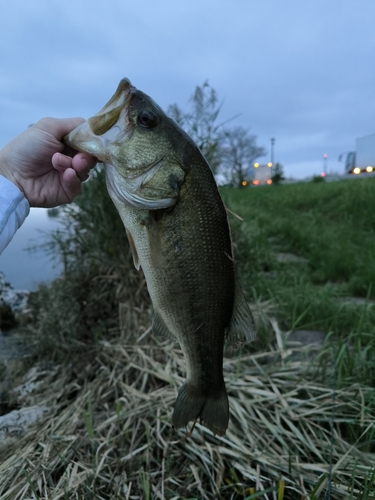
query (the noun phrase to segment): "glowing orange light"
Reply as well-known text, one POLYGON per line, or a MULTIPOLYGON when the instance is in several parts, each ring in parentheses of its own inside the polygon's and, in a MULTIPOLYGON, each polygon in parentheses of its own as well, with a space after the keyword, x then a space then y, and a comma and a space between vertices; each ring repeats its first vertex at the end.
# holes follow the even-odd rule
POLYGON ((272 184, 272 180, 270 179, 268 179, 267 181, 267 185, 268 183, 269 185, 272 184))
POLYGON ((241 186, 246 186, 247 185, 247 181, 245 180, 243 180, 241 184, 243 185, 241 186))
POLYGON ((255 185, 259 185, 260 181, 258 180, 254 180, 253 183, 255 185))

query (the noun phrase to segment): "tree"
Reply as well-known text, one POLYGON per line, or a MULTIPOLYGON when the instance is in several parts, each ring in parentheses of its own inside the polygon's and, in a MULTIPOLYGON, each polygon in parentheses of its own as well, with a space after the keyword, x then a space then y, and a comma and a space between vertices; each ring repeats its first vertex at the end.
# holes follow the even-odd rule
POLYGON ((241 126, 222 131, 221 144, 221 154, 222 158, 221 165, 221 169, 222 173, 228 182, 235 186, 241 187, 243 181, 250 177, 252 170, 254 161, 260 156, 264 156, 266 152, 264 148, 256 145, 256 135, 249 135, 249 130, 241 126))
POLYGON ((218 117, 221 109, 216 92, 207 81, 201 86, 197 86, 190 100, 192 107, 191 111, 186 113, 176 104, 169 106, 168 113, 192 138, 205 156, 214 174, 222 173, 227 180, 235 185, 240 186, 242 181, 249 176, 250 170, 255 159, 265 154, 264 148, 256 146, 256 136, 249 134, 248 128, 238 127, 223 130, 223 126, 234 118, 218 124, 218 117))
POLYGON ((285 179, 284 176, 283 166, 279 163, 276 163, 275 167, 273 167, 273 171, 272 180, 273 184, 279 184, 285 179))
POLYGON ((217 174, 220 163, 220 141, 221 137, 219 129, 223 124, 217 124, 217 119, 221 109, 221 104, 218 103, 218 99, 216 91, 206 82, 201 86, 197 86, 190 100, 192 104, 192 110, 188 113, 184 113, 176 103, 168 107, 168 113, 192 138, 201 150, 208 162, 213 172, 217 174))

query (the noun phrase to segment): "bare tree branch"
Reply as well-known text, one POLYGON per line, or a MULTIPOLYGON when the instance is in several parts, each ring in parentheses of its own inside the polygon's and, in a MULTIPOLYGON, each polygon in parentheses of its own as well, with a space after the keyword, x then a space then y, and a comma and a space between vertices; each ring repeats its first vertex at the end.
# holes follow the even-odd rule
POLYGON ((221 165, 221 171, 228 182, 236 186, 240 187, 243 180, 251 177, 252 170, 254 161, 258 158, 266 154, 266 150, 262 147, 256 145, 256 135, 250 135, 249 130, 243 127, 239 126, 232 129, 228 129, 222 132, 221 147, 221 154, 222 158, 221 165))

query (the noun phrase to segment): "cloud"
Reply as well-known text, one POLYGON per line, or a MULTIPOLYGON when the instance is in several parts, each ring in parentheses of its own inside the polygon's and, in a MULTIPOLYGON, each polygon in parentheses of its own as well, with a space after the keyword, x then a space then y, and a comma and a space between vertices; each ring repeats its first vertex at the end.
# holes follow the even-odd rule
POLYGON ((333 158, 341 152, 352 148, 356 137, 374 132, 375 98, 375 79, 373 23, 373 0, 362 0, 360 7, 350 0, 339 0, 306 2, 267 0, 261 2, 214 0, 173 3, 169 0, 136 2, 92 0, 89 4, 83 0, 36 0, 26 3, 21 0, 15 0, 4 5, 0 19, 2 72, 0 76, 0 145, 10 139, 30 123, 45 115, 60 116, 91 116, 111 97, 121 77, 127 76, 138 87, 148 93, 164 108, 175 101, 185 108, 195 86, 208 79, 223 100, 222 119, 241 113, 235 124, 250 127, 261 145, 268 147, 270 137, 276 137, 276 154, 287 170, 301 164, 301 176, 310 171, 325 151, 333 158))

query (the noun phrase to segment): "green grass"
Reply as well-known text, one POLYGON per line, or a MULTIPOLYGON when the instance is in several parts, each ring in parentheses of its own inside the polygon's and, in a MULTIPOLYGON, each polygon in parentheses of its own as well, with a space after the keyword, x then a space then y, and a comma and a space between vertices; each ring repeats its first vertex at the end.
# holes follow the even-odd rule
POLYGON ((314 328, 326 331, 334 331, 343 336, 360 326, 362 330, 371 333, 375 324, 375 309, 368 309, 365 315, 359 307, 343 306, 342 297, 350 296, 375 299, 375 179, 326 183, 303 183, 288 185, 258 187, 238 190, 223 188, 223 197, 227 206, 243 218, 243 222, 231 219, 233 236, 238 264, 238 272, 249 296, 255 293, 265 299, 272 299, 279 305, 280 317, 284 328, 314 328), (287 252, 306 259, 306 264, 277 262, 277 254, 281 252, 287 252))
POLYGON ((84 499, 122 498, 172 498, 248 498, 323 498, 329 490, 332 498, 365 499, 374 497, 375 455, 375 307, 370 304, 375 298, 375 179, 334 182, 307 183, 239 189, 222 187, 223 200, 229 209, 243 217, 243 222, 229 214, 239 277, 258 322, 258 339, 235 356, 224 361, 224 371, 231 403, 231 424, 226 438, 216 438, 198 426, 189 440, 171 428, 170 415, 174 399, 185 375, 185 363, 178 347, 150 336, 151 308, 142 274, 134 270, 123 226, 104 188, 103 172, 98 170, 74 205, 63 210, 65 230, 54 235, 48 250, 62 260, 65 272, 58 280, 30 295, 30 323, 25 328, 25 338, 33 354, 21 367, 0 366, 0 377, 12 379, 31 365, 43 366, 45 382, 25 403, 51 406, 51 414, 45 424, 21 438, 20 445, 9 448, 0 459, 0 495, 9 500, 19 493, 48 498, 77 496, 84 499), (326 341, 318 356, 297 360, 275 340, 278 330, 315 329, 325 332, 326 341), (304 261, 280 261, 280 254, 290 253, 304 261), (348 296, 363 299, 362 305, 350 303, 348 296), (330 479, 331 444, 334 470, 330 479))
MULTIPOLYGON (((375 178, 354 181, 345 181, 319 184, 309 183, 275 186, 264 186, 241 190, 227 189, 223 190, 223 196, 228 207, 238 213, 245 219, 243 231, 248 237, 249 244, 255 229, 258 244, 263 244, 267 253, 278 248, 307 258, 309 262, 308 276, 312 283, 321 285, 329 281, 339 285, 345 285, 346 292, 365 297, 375 280, 375 195, 375 178)), ((375 288, 369 292, 375 298, 375 288)), ((233 237, 236 241, 236 231, 233 237)))

